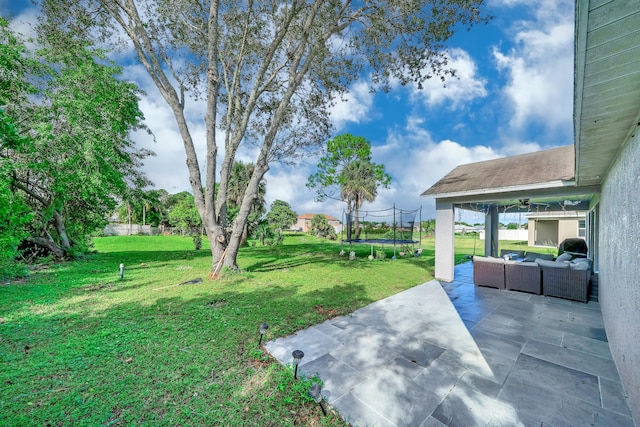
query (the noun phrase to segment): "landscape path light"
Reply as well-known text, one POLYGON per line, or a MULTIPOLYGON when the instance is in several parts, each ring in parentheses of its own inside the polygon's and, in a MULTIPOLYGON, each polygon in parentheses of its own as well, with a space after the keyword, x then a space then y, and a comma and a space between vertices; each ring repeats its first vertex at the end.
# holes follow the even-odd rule
POLYGON ((124 278, 124 267, 125 267, 123 263, 121 263, 119 267, 120 267, 120 279, 123 280, 124 278))
POLYGON ((323 405, 322 404, 323 397, 321 393, 321 385, 316 383, 311 386, 308 391, 308 396, 312 398, 316 403, 318 403, 321 408, 324 415, 325 416, 327 415, 326 411, 323 405))
POLYGON ((293 362, 295 366, 294 377, 294 379, 297 379, 297 374, 298 366, 304 356, 304 352, 300 350, 294 350, 292 353, 293 358, 293 362))
POLYGON ((258 345, 258 347, 260 347, 263 337, 269 327, 270 326, 266 323, 261 323, 259 327, 260 337, 258 345))

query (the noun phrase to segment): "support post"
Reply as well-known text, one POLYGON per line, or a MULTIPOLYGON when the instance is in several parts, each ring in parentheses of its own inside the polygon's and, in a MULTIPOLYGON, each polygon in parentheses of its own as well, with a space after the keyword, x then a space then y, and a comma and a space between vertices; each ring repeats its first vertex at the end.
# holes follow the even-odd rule
POLYGON ((453 204, 440 201, 436 199, 436 218, 435 241, 435 275, 438 280, 449 282, 454 281, 454 209, 453 204))
POLYGON ((499 233, 498 234, 499 226, 499 221, 498 206, 491 206, 485 216, 485 247, 484 254, 485 256, 498 257, 499 233))

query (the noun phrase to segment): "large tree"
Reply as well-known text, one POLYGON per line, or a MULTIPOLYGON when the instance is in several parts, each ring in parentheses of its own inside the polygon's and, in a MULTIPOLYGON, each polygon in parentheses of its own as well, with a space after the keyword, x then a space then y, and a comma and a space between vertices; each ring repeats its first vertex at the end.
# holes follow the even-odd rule
POLYGON ((14 192, 11 184, 15 171, 16 165, 9 156, 10 152, 24 143, 25 139, 20 133, 19 118, 24 112, 28 96, 36 93, 36 87, 29 82, 29 75, 39 68, 37 62, 33 61, 25 55, 26 49, 22 41, 10 31, 6 20, 0 18, 0 278, 16 274, 15 259, 19 255, 18 248, 22 240, 28 236, 27 227, 31 220, 31 214, 23 196, 14 192))
MULTIPOLYGON (((378 186, 387 187, 392 179, 385 171, 384 165, 375 164, 371 160, 371 145, 365 138, 346 134, 341 134, 328 141, 325 155, 320 158, 316 172, 309 177, 307 186, 315 190, 317 194, 317 200, 321 201, 330 198, 342 200, 347 204, 348 217, 350 222, 353 212, 355 219, 353 229, 355 233, 354 239, 359 238, 359 210, 365 201, 373 201, 377 195, 378 186)), ((347 226, 347 240, 351 239, 351 227, 347 226)))
POLYGON ((329 108, 363 72, 371 76, 374 87, 387 87, 392 80, 405 84, 416 81, 419 86, 428 78, 453 74, 447 63, 446 42, 457 30, 484 21, 480 8, 484 0, 378 1, 307 1, 133 0, 42 0, 44 16, 39 29, 59 42, 61 49, 88 39, 104 42, 109 40, 122 45, 130 44, 174 114, 187 153, 187 165, 196 205, 212 244, 212 268, 225 252, 224 267, 237 268, 236 259, 246 221, 261 181, 273 160, 291 161, 326 139, 330 131, 329 108), (255 168, 233 226, 228 229, 227 200, 231 167, 243 143, 255 146, 255 168), (186 114, 188 102, 205 101, 206 158, 200 160, 196 154, 193 128, 186 114), (219 140, 218 128, 222 130, 223 140, 219 140))
MULTIPOLYGON (((106 223, 106 213, 113 211, 117 196, 122 194, 130 187, 143 186, 149 183, 138 170, 141 159, 151 153, 136 149, 130 136, 133 131, 142 127, 143 116, 138 107, 139 89, 133 84, 124 82, 115 77, 121 69, 106 60, 101 52, 81 46, 71 47, 65 52, 52 51, 44 41, 39 52, 30 52, 23 46, 20 52, 23 64, 30 64, 30 68, 22 71, 30 85, 13 84, 2 88, 10 94, 3 97, 7 114, 14 119, 19 138, 12 141, 2 137, 2 158, 10 163, 9 185, 14 197, 24 201, 34 216, 28 227, 30 242, 46 247, 59 257, 69 256, 85 248, 87 235, 106 223)), ((0 72, 3 76, 15 76, 15 70, 6 68, 6 63, 2 62, 0 72)), ((5 35, 9 30, 3 25, 5 35)))

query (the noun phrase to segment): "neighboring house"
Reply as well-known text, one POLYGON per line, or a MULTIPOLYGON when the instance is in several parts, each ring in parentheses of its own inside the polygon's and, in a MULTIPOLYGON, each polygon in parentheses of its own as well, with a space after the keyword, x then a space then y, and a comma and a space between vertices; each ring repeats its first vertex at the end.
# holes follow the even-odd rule
POLYGON ((586 239, 586 211, 557 211, 555 212, 541 212, 528 214, 528 246, 552 246, 557 247, 559 243, 568 238, 574 238, 578 237, 586 239))
POLYGON ((640 49, 640 10, 636 1, 576 0, 574 111, 574 145, 530 154, 459 166, 422 194, 436 199, 436 277, 447 282, 453 280, 453 257, 454 207, 484 212, 486 234, 485 253, 497 255, 497 237, 498 211, 516 211, 526 204, 551 206, 586 211, 586 238, 599 282, 599 302, 611 352, 622 381, 635 421, 640 421, 640 290, 640 269, 636 261, 640 254, 638 178, 640 174, 640 68, 638 60, 640 49), (542 170, 531 169, 533 163, 542 170))
MULTIPOLYGON (((313 218, 316 214, 307 213, 298 216, 297 221, 293 228, 300 231, 306 232, 311 229, 311 222, 313 218)), ((341 233, 341 222, 336 218, 326 214, 322 214, 327 220, 330 225, 334 227, 336 233, 341 233)))

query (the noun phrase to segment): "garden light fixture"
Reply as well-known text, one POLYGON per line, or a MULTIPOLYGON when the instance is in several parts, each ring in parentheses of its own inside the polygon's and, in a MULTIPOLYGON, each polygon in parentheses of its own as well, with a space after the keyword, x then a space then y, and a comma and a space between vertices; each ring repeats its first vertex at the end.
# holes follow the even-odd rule
POLYGON ((123 280, 124 278, 124 265, 122 262, 119 267, 120 267, 120 279, 123 280))
POLYGON ((311 386, 308 391, 308 396, 312 398, 316 403, 318 403, 321 408, 324 415, 325 416, 327 415, 326 411, 323 405, 322 404, 323 397, 321 393, 321 385, 316 383, 311 386))
POLYGON ((258 345, 258 347, 260 347, 263 337, 269 327, 270 326, 266 323, 262 323, 259 327, 260 337, 258 345))
POLYGON ((297 374, 298 366, 304 356, 304 355, 303 351, 299 350, 294 350, 292 353, 293 358, 293 362, 295 366, 294 377, 294 379, 297 379, 297 374))

